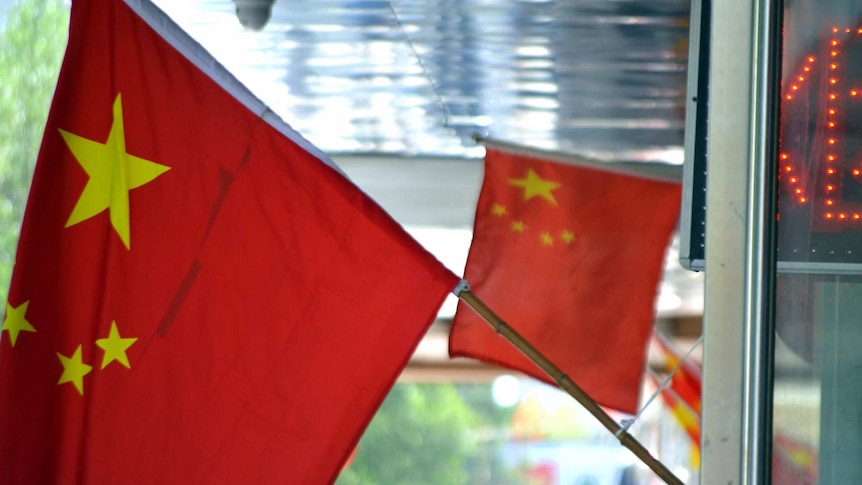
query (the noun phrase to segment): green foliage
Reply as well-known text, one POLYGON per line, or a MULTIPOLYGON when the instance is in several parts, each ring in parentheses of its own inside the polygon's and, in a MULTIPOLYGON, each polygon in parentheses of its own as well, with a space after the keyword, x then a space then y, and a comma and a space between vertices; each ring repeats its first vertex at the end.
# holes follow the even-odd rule
POLYGON ((503 463, 499 452, 505 440, 506 429, 511 421, 511 411, 498 408, 491 399, 490 386, 484 385, 440 383, 430 384, 405 384, 395 385, 363 436, 354 459, 338 478, 336 485, 388 485, 393 483, 416 485, 519 485, 524 484, 517 472, 503 463))
POLYGON ((3 18, 6 24, 0 27, 0 118, 2 125, 0 132, 0 302, 6 299, 20 225, 36 158, 40 146, 51 98, 56 82, 68 32, 68 10, 60 0, 15 0, 3 18))
POLYGON ((393 388, 364 435, 353 463, 341 475, 336 483, 340 485, 358 485, 398 483, 417 485, 456 485, 470 483, 466 464, 475 451, 476 444, 468 432, 476 418, 452 385, 430 385, 400 384, 393 388))

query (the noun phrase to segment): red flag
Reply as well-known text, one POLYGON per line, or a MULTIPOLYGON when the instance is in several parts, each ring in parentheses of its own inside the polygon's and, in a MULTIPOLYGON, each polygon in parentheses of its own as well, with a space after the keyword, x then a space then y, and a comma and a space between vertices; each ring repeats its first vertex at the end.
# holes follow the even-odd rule
MULTIPOLYGON (((680 425, 688 435, 691 440, 691 453, 690 458, 692 467, 696 469, 700 467, 700 443, 701 421, 699 413, 692 408, 681 396, 676 393, 673 387, 664 387, 660 393, 663 401, 680 425)), ((656 389, 660 386, 660 381, 653 374, 647 373, 656 389)))
MULTIPOLYGON (((635 412, 645 363, 647 342, 653 323, 653 309, 665 251, 678 216, 680 185, 537 159, 489 148, 486 155, 484 180, 477 207, 473 237, 465 275, 474 293, 599 403, 626 412, 635 412)), ((450 355, 470 357, 515 369, 549 382, 548 376, 494 331, 464 304, 460 302, 450 335, 450 355)))
POLYGON ((816 447, 802 440, 781 431, 776 431, 773 440, 772 473, 773 483, 791 483, 803 485, 813 485, 818 483, 818 466, 819 454, 816 447))
POLYGON ((689 407, 699 415, 701 411, 702 370, 699 364, 689 359, 684 359, 680 353, 671 343, 666 341, 660 334, 655 333, 655 339, 665 356, 666 364, 666 371, 669 372, 676 370, 672 375, 670 385, 673 390, 685 403, 689 407))
POLYGON ((75 0, 72 7, 69 43, 44 137, 24 221, 0 345, 0 471, 2 483, 331 483, 361 434, 458 279, 411 239, 394 221, 279 119, 262 120, 263 107, 156 8, 143 0, 75 0))

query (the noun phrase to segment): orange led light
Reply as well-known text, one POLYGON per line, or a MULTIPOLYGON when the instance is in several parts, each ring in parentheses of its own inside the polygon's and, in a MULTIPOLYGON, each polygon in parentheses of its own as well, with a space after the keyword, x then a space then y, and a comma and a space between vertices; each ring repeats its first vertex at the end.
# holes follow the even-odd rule
POLYGON ((830 128, 834 128, 836 126, 835 122, 828 122, 827 126, 830 128))
POLYGON ((786 172, 792 172, 792 167, 790 166, 786 166, 785 169, 786 172))
POLYGON ((797 91, 799 89, 797 85, 792 85, 791 88, 793 91, 797 91))
POLYGON ((834 201, 830 199, 827 199, 826 201, 826 205, 831 206, 834 204, 834 201))
POLYGON ((830 54, 832 57, 836 57, 838 55, 837 51, 834 51, 834 50, 830 52, 830 54))
POLYGON ((830 192, 834 190, 834 186, 830 184, 826 185, 826 189, 829 193, 830 192))
POLYGON ((838 217, 843 220, 844 219, 846 219, 846 214, 842 213, 840 213, 838 217))
POLYGON ((810 67, 806 66, 804 66, 803 69, 803 71, 808 72, 810 72, 810 67))
POLYGON ((827 161, 831 161, 830 162, 835 160, 835 156, 830 154, 831 155, 827 155, 827 161))
POLYGON ((803 196, 804 197, 799 197, 799 199, 798 199, 800 203, 804 203, 807 202, 807 198, 803 196))
POLYGON ((831 109, 829 109, 828 112, 829 115, 834 115, 836 114, 836 110, 833 108, 831 109))
POLYGON ((831 45, 833 46, 837 46, 838 44, 838 40, 834 39, 831 41, 831 45))
POLYGON ((837 63, 831 63, 830 65, 830 69, 835 70, 837 69, 838 65, 837 63))
POLYGON ((860 174, 860 170, 858 169, 854 169, 852 172, 853 175, 855 176, 859 176, 860 174))
POLYGON ((847 33, 851 32, 851 29, 850 28, 846 28, 845 31, 845 33, 847 33))
POLYGON ((829 80, 830 84, 834 84, 833 85, 837 83, 837 79, 833 78, 829 78, 831 79, 829 80))
POLYGON ((856 213, 853 214, 853 219, 855 220, 859 220, 860 218, 860 214, 856 213))
POLYGON ((787 96, 786 94, 786 99, 788 100, 792 100, 792 98, 793 100, 792 95, 788 94, 787 96))
POLYGON ((829 219, 833 218, 833 214, 831 213, 826 213, 825 216, 828 220, 829 219))
POLYGON ((801 188, 797 188, 795 191, 795 192, 797 195, 801 195, 802 194, 802 190, 801 188))
POLYGON ((833 27, 832 32, 834 33, 836 33, 840 30, 836 27, 833 27))
POLYGON ((834 138, 829 138, 827 141, 827 142, 829 145, 833 145, 837 142, 836 141, 834 138))
POLYGON ((850 94, 851 96, 855 96, 859 93, 855 90, 856 89, 852 90, 851 89, 850 94))
POLYGON ((789 156, 787 153, 782 153, 781 155, 780 153, 780 158, 783 160, 787 160, 789 156))
POLYGON ((828 169, 827 170, 827 174, 831 175, 835 173, 835 170, 831 168, 830 168, 828 169))
POLYGON ((790 183, 795 183, 799 180, 795 177, 791 177, 790 179, 790 183))
POLYGON ((815 61, 815 57, 813 56, 809 56, 807 60, 808 60, 809 63, 815 61))
POLYGON ((829 96, 830 101, 831 100, 833 100, 837 99, 837 95, 835 93, 831 93, 829 96))
POLYGON ((802 82, 806 79, 805 78, 804 76, 798 76, 798 81, 802 82))

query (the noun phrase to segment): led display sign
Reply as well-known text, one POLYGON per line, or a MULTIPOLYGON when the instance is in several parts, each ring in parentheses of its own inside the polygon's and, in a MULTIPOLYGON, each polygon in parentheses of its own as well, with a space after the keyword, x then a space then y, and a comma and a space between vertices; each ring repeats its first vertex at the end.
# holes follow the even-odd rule
POLYGON ((781 113, 778 168, 779 172, 778 207, 779 226, 778 257, 780 261, 843 263, 862 263, 862 63, 854 62, 862 58, 862 28, 849 28, 845 26, 831 26, 814 47, 785 72, 781 89, 781 113))

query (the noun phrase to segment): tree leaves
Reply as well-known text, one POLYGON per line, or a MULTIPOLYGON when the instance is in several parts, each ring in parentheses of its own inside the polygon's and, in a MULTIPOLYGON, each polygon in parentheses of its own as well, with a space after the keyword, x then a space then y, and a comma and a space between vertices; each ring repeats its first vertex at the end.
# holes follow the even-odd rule
POLYGON ((6 300, 20 226, 35 163, 41 141, 51 99, 57 79, 67 37, 69 9, 61 0, 14 0, 7 13, 0 17, 4 22, 0 27, 0 69, 0 168, 0 302, 6 300))

